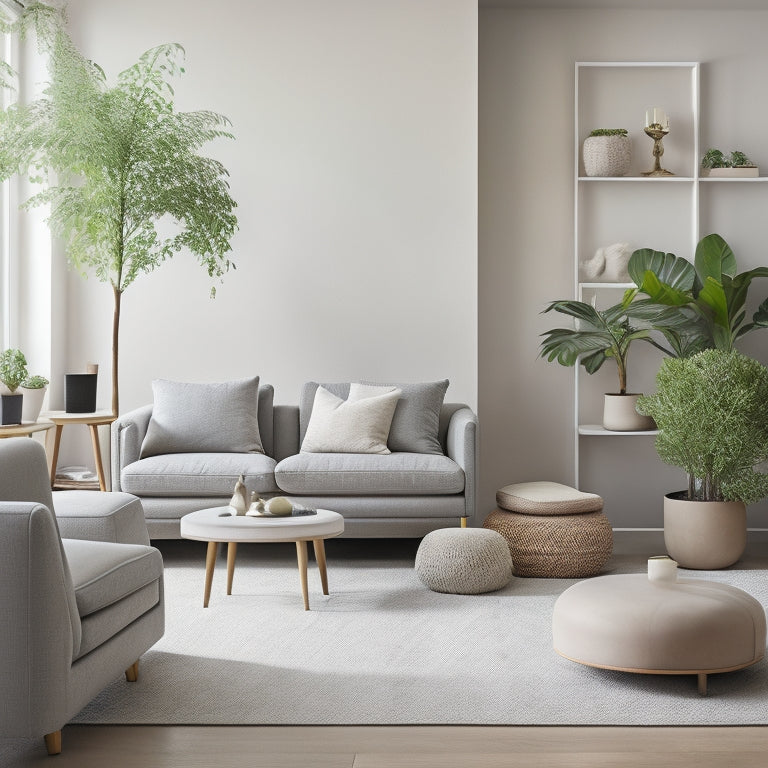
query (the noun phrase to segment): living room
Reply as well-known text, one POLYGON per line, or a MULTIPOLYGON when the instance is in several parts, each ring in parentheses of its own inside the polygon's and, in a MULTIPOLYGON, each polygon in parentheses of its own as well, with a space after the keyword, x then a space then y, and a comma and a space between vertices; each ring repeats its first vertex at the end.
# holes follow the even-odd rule
MULTIPOLYGON (((229 117, 235 139, 213 142, 209 151, 227 168, 239 224, 230 255, 237 268, 215 282, 183 251, 131 285, 123 297, 120 345, 120 409, 122 413, 152 402, 152 380, 223 381, 257 375, 275 387, 275 403, 296 403, 305 381, 451 381, 445 400, 470 404, 480 420, 476 527, 494 507, 496 490, 510 483, 544 479, 574 485, 574 371, 539 360, 540 336, 554 321, 540 313, 549 302, 574 295, 574 63, 582 61, 701 62, 701 150, 710 145, 746 150, 759 167, 768 167, 763 139, 766 111, 759 96, 768 60, 761 43, 768 16, 761 2, 481 2, 454 0, 235 2, 226 4, 134 3, 71 0, 67 5, 71 38, 111 79, 152 46, 171 41, 185 46, 185 74, 174 82, 178 110, 212 109, 229 117)), ((64 374, 100 363, 98 406, 109 407, 112 294, 109 286, 68 267, 60 245, 52 244, 40 210, 12 215, 13 281, 6 289, 4 345, 23 348, 32 370, 49 376, 48 408, 63 408, 64 374)), ((621 446, 580 445, 583 488, 600 494, 617 535, 645 541, 662 527, 661 495, 682 485, 683 473, 661 464, 648 437, 621 446)), ((700 236, 717 230, 734 249, 741 270, 763 265, 762 186, 739 190, 725 205, 702 204, 700 236)), ((637 105, 637 123, 627 126, 650 167, 652 142, 641 133, 646 108, 661 105, 672 115, 666 157, 674 158, 677 104, 642 104, 637 105)), ((64 431, 60 464, 87 464, 92 458, 86 433, 64 431)), ((651 388, 662 355, 653 351, 632 358, 630 374, 651 388)), ((750 546, 763 544, 765 501, 749 506, 750 546)), ((600 395, 614 384, 608 365, 581 385, 600 395)), ((745 340, 741 350, 767 364, 766 341, 757 332, 745 340)), ((666 242, 632 242, 632 248, 672 249, 666 242)))

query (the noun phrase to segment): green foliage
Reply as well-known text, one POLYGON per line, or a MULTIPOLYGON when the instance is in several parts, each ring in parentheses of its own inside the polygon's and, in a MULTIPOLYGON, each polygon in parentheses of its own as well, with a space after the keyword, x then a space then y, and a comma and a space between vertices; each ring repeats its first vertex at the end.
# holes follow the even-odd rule
POLYGON ((627 392, 627 359, 631 343, 636 340, 645 341, 670 354, 654 340, 648 327, 636 327, 631 325, 622 304, 616 305, 605 310, 597 310, 588 303, 572 300, 561 300, 550 303, 543 312, 556 311, 571 317, 576 321, 576 327, 551 329, 543 334, 540 356, 565 366, 574 366, 578 361, 590 375, 600 369, 607 358, 612 358, 617 366, 620 395, 627 392))
POLYGON ((730 157, 726 157, 722 151, 715 148, 711 148, 705 152, 701 162, 701 166, 708 169, 717 168, 742 167, 755 167, 755 165, 747 156, 744 152, 737 150, 731 152, 730 157))
POLYGON ((768 298, 764 300, 747 323, 745 306, 752 279, 768 276, 768 268, 760 267, 738 274, 734 252, 719 234, 709 234, 698 243, 693 264, 670 253, 665 253, 646 248, 635 251, 630 258, 627 270, 637 287, 625 292, 624 305, 630 318, 647 322, 666 337, 676 356, 685 357, 706 349, 713 348, 730 351, 741 337, 754 330, 768 327, 768 298), (639 293, 647 294, 648 299, 636 299, 639 293))
POLYGON ((731 167, 753 167, 755 166, 754 162, 749 159, 746 154, 737 150, 731 151, 730 163, 731 167))
POLYGON ((768 475, 758 471, 757 466, 768 458, 768 368, 736 351, 725 351, 712 349, 684 359, 665 358, 657 377, 657 393, 638 398, 637 411, 653 418, 659 430, 656 442, 657 453, 664 462, 681 467, 689 476, 688 498, 706 500, 739 500, 750 503, 768 496, 768 475))
POLYGON ((0 381, 13 393, 22 383, 28 375, 26 358, 20 349, 5 349, 0 356, 0 381))
POLYGON ((31 376, 27 376, 21 383, 21 386, 28 389, 41 389, 45 387, 49 384, 49 380, 41 375, 35 375, 31 376))
POLYGON ((627 129, 620 128, 620 129, 603 129, 595 129, 590 132, 590 137, 601 136, 620 136, 625 137, 629 135, 627 129))

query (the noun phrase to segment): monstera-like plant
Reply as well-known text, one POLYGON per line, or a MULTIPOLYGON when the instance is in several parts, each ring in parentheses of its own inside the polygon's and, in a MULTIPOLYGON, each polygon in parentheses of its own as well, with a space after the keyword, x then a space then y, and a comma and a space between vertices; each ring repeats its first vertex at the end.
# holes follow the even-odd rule
MULTIPOLYGON (((171 79, 183 73, 183 48, 177 44, 165 44, 149 50, 110 84, 101 68, 81 55, 67 33, 63 13, 49 4, 31 3, 17 20, 0 20, 0 29, 22 38, 34 31, 39 49, 47 61, 49 81, 41 97, 29 103, 14 102, 0 113, 0 181, 18 173, 45 184, 44 188, 25 203, 26 207, 50 204, 49 226, 65 245, 72 265, 111 285, 114 301, 112 332, 112 411, 119 413, 118 365, 119 333, 122 295, 138 276, 157 268, 163 261, 182 249, 194 255, 212 278, 220 277, 233 265, 228 258, 231 239, 237 227, 235 203, 229 193, 226 170, 220 162, 197 153, 210 140, 231 137, 228 119, 212 111, 175 112, 171 79), (176 234, 163 236, 156 230, 159 220, 176 225, 176 234)), ((0 85, 7 85, 9 72, 5 69, 0 72, 0 85)))

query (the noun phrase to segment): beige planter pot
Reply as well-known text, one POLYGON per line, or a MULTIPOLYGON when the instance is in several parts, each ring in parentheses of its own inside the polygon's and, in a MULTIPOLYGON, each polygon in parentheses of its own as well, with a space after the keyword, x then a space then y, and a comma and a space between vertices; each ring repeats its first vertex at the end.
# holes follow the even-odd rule
POLYGON ((742 502, 691 501, 681 498, 674 498, 680 494, 667 494, 664 499, 664 536, 667 552, 681 567, 693 569, 715 569, 724 568, 737 562, 743 553, 746 545, 746 505, 742 502))
POLYGON ((605 394, 603 421, 605 429, 613 431, 644 431, 656 429, 656 425, 652 418, 639 414, 636 409, 637 398, 642 395, 628 393, 626 394, 605 394))
POLYGON ((583 157, 585 174, 590 177, 618 177, 627 175, 630 169, 631 159, 631 141, 629 137, 623 136, 598 136, 586 138, 583 145, 583 157))
POLYGON ((37 421, 42 408, 44 398, 47 391, 47 387, 31 389, 33 388, 20 387, 19 391, 23 393, 23 401, 22 420, 25 422, 33 422, 37 421))

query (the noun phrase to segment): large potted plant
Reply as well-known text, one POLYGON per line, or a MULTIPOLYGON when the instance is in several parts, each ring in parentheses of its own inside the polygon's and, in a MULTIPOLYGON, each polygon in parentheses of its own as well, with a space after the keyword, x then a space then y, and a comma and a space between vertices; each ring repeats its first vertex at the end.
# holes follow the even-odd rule
POLYGON ((746 505, 768 496, 768 474, 759 471, 759 465, 768 458, 768 368, 737 351, 709 349, 687 358, 671 358, 664 360, 656 379, 657 393, 638 398, 638 410, 654 419, 659 431, 656 441, 657 452, 664 462, 681 467, 689 476, 687 489, 666 495, 664 505, 664 536, 668 552, 682 567, 703 569, 727 567, 738 560, 746 545, 746 505))
POLYGON ((618 393, 605 393, 603 424, 605 428, 614 431, 640 431, 654 428, 653 420, 638 413, 634 405, 640 394, 627 392, 627 360, 631 344, 635 341, 645 341, 660 349, 666 354, 672 353, 656 341, 648 327, 638 327, 630 323, 623 304, 618 304, 604 310, 599 310, 587 303, 575 300, 561 300, 550 303, 543 312, 555 311, 573 318, 575 322, 573 327, 552 329, 544 333, 540 348, 540 356, 565 366, 582 365, 589 375, 599 370, 607 359, 611 358, 616 365, 618 377, 618 393))
POLYGON ((20 349, 5 349, 0 355, 0 425, 20 424, 22 422, 23 394, 16 391, 28 375, 26 358, 20 349))
POLYGON ((26 207, 50 204, 49 226, 65 245, 72 265, 111 285, 114 303, 112 330, 112 411, 119 413, 118 367, 119 331, 122 294, 140 274, 150 272, 181 249, 192 253, 212 277, 221 277, 232 265, 227 255, 237 224, 224 166, 216 160, 198 155, 198 150, 212 139, 231 138, 228 119, 212 111, 175 112, 170 80, 184 72, 182 46, 166 43, 150 50, 109 85, 102 69, 81 54, 67 34, 62 11, 42 3, 32 3, 13 24, 0 18, 0 30, 22 37, 34 29, 40 51, 46 58, 50 80, 42 96, 29 104, 15 102, 0 113, 0 181, 18 172, 37 181, 51 177, 58 181, 26 201, 26 207), (168 237, 158 233, 156 225, 163 218, 163 233, 173 221, 179 233, 168 237))

